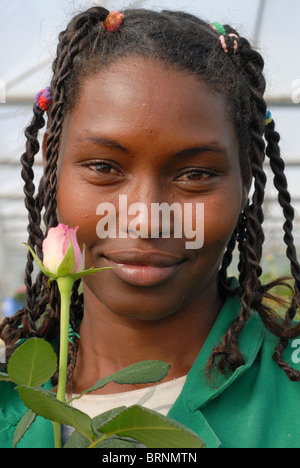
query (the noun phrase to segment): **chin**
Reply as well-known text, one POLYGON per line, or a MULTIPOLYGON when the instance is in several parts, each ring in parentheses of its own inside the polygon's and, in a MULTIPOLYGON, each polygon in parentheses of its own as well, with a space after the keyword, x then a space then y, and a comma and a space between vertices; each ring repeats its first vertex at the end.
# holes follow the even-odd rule
MULTIPOLYGON (((137 320, 153 322, 156 321, 163 320, 176 312, 176 304, 165 303, 161 303, 159 297, 144 298, 144 299, 139 301, 136 296, 123 301, 114 301, 108 300, 104 301, 102 297, 102 302, 110 312, 119 317, 132 320, 137 320)), ((178 308, 178 301, 177 306, 178 308)))

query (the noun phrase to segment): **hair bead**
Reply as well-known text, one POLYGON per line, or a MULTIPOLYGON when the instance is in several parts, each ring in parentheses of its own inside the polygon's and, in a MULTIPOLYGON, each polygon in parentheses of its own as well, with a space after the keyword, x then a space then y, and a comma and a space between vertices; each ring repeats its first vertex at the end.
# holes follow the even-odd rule
POLYGON ((269 123, 271 123, 273 119, 272 116, 271 112, 268 110, 266 114, 265 120, 264 122, 266 127, 269 123))
POLYGON ((113 32, 117 30, 122 23, 123 21, 124 15, 120 13, 115 11, 111 11, 104 22, 103 23, 104 28, 108 31, 113 32))
POLYGON ((74 337, 78 337, 76 338, 80 339, 80 335, 75 332, 72 327, 70 323, 69 325, 68 334, 68 341, 72 344, 74 341, 74 337))
MULTIPOLYGON (((227 35, 229 36, 228 37, 232 38, 234 42, 234 46, 233 53, 235 54, 237 51, 238 47, 238 43, 236 39, 234 39, 239 37, 235 34, 231 33, 227 35)), ((219 40, 225 53, 227 54, 228 52, 227 44, 226 43, 224 34, 219 37, 219 40)))
POLYGON ((226 30, 225 30, 224 26, 217 22, 214 22, 210 24, 211 28, 215 30, 221 34, 221 35, 225 35, 226 34, 226 30))
POLYGON ((35 104, 43 111, 48 111, 52 102, 52 98, 49 85, 46 88, 36 94, 35 99, 35 104))
POLYGON ((233 38, 234 44, 234 55, 237 51, 238 47, 238 43, 236 39, 239 37, 236 34, 232 33, 228 34, 228 36, 232 38, 233 38))

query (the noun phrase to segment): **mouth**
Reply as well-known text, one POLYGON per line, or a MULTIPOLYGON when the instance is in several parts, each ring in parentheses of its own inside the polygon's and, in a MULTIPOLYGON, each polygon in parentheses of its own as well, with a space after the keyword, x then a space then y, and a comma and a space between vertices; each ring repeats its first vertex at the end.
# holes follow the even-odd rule
POLYGON ((106 266, 114 267, 113 273, 119 278, 129 284, 136 286, 154 286, 170 279, 173 275, 177 273, 182 264, 185 260, 175 255, 163 252, 153 251, 129 250, 131 251, 122 251, 107 253, 103 257, 106 266))

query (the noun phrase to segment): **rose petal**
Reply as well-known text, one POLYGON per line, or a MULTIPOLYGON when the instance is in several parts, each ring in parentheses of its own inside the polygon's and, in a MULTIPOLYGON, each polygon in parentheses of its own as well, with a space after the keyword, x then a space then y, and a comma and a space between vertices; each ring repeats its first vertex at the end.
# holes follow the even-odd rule
POLYGON ((74 250, 75 256, 75 268, 73 272, 74 273, 76 273, 83 270, 84 267, 83 262, 83 258, 77 239, 77 234, 78 226, 74 229, 69 229, 69 238, 71 239, 74 250))
POLYGON ((65 238, 65 231, 60 225, 54 228, 50 228, 46 238, 43 242, 43 247, 42 245, 43 253, 43 263, 46 269, 55 274, 57 273, 58 268, 64 257, 63 251, 62 249, 65 238))
POLYGON ((56 227, 50 229, 46 238, 43 243, 43 263, 46 269, 50 271, 51 273, 56 274, 63 259, 72 241, 75 257, 75 267, 73 271, 70 271, 70 274, 82 271, 84 267, 83 262, 83 257, 77 239, 77 234, 78 226, 74 229, 70 228, 64 224, 60 224, 56 227))

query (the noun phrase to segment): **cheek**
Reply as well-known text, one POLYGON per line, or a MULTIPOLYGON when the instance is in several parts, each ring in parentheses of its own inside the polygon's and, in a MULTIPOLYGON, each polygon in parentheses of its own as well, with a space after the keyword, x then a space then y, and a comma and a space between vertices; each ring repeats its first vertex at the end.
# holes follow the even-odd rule
POLYGON ((204 245, 210 246, 219 251, 223 251, 227 244, 236 226, 242 207, 242 202, 238 192, 235 192, 230 196, 226 193, 214 199, 212 203, 206 203, 204 207, 205 212, 204 219, 204 245))
POLYGON ((62 171, 59 179, 57 195, 57 209, 58 221, 69 226, 72 229, 79 225, 78 236, 78 240, 81 247, 82 247, 83 243, 88 244, 92 243, 96 234, 96 229, 97 219, 96 215, 97 201, 97 196, 86 195, 84 185, 79 183, 75 183, 66 171, 62 171))

